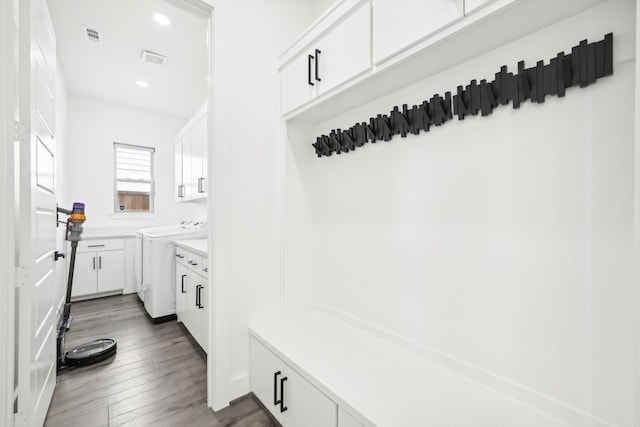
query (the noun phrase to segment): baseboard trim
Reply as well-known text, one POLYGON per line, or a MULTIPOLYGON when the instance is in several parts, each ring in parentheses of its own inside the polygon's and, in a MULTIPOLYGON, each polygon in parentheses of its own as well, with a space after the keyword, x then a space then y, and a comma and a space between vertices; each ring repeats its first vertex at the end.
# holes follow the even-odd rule
POLYGON ((250 387, 250 373, 246 372, 231 378, 231 393, 232 399, 236 399, 245 395, 251 392, 250 387))
POLYGON ((370 322, 323 303, 315 303, 315 309, 337 318, 375 335, 389 342, 417 353, 439 364, 477 381, 491 388, 523 402, 561 420, 568 422, 573 426, 586 427, 620 427, 615 424, 590 414, 531 388, 513 381, 496 373, 487 370, 434 348, 429 347, 388 330, 370 322))

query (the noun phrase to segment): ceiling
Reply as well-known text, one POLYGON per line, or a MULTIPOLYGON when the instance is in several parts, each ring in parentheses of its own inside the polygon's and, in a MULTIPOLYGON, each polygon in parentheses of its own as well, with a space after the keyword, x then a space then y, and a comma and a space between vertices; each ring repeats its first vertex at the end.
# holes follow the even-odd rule
POLYGON ((49 0, 48 4, 57 39, 58 64, 69 92, 184 118, 190 117, 206 100, 208 76, 207 35, 208 20, 205 13, 194 8, 187 8, 186 3, 178 0, 49 0), (165 65, 161 66, 145 62, 140 58, 144 49, 167 57, 165 65), (152 19, 153 13, 162 13, 171 20, 170 26, 161 26, 152 19), (83 26, 99 31, 101 38, 99 43, 88 40, 83 26), (143 89, 136 84, 137 79, 145 81, 150 85, 143 89))

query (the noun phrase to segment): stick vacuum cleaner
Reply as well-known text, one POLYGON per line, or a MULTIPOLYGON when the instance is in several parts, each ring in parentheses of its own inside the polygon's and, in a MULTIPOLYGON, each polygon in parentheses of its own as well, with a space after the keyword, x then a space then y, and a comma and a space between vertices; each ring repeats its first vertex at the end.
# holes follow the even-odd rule
POLYGON ((117 344, 115 340, 109 338, 96 340, 76 347, 65 352, 65 334, 70 328, 73 319, 70 314, 71 304, 71 297, 73 280, 77 247, 83 231, 82 225, 86 219, 84 212, 85 205, 81 203, 74 203, 72 211, 57 207, 58 212, 69 216, 66 222, 66 240, 71 242, 71 256, 69 262, 69 270, 65 302, 61 320, 58 326, 57 347, 57 360, 58 374, 66 373, 75 368, 100 362, 114 355, 117 349, 117 344))

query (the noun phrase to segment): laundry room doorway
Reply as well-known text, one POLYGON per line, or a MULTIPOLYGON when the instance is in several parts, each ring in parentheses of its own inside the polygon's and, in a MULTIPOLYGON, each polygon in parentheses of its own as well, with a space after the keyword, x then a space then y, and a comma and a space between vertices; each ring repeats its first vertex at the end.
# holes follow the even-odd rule
MULTIPOLYGON (((72 169, 77 162, 69 161, 73 156, 66 142, 74 136, 64 128, 59 135, 50 135, 51 144, 44 136, 37 137, 30 126, 26 132, 34 146, 29 158, 24 152, 21 160, 34 159, 34 170, 23 168, 19 171, 9 167, 2 169, 12 175, 2 182, 3 200, 11 200, 13 189, 20 188, 17 205, 3 210, 1 218, 5 218, 3 232, 3 251, 14 253, 12 241, 20 242, 15 262, 12 257, 2 257, 17 268, 7 268, 10 284, 22 277, 29 281, 29 287, 18 291, 20 298, 13 296, 14 288, 2 289, 8 293, 7 308, 3 313, 4 326, 2 331, 8 342, 14 342, 14 346, 3 346, 0 356, 0 378, 2 382, 0 414, 0 424, 38 426, 46 413, 55 383, 55 334, 61 286, 55 284, 59 277, 51 264, 57 247, 64 246, 56 229, 55 206, 59 199, 76 197, 67 189, 70 179, 91 180, 97 176, 71 176, 61 177, 60 158, 65 168, 72 169), (14 212, 34 212, 34 216, 13 227, 14 212), (14 404, 19 410, 11 424, 4 422, 12 417, 14 404), (45 245, 31 238, 40 234, 45 245), (42 364, 38 357, 46 355, 48 362, 42 364), (30 384, 40 384, 38 391, 30 388, 30 384), (45 262, 49 267, 41 268, 35 264, 45 262), (33 413, 27 413, 27 406, 33 406, 33 413), (24 265, 27 259, 34 260, 28 265, 24 265), (18 381, 3 381, 13 377, 18 381), (39 337, 37 342, 33 340, 34 335, 39 337), (45 290, 44 283, 51 283, 45 290), (13 355, 13 347, 19 348, 13 355), (25 354, 30 354, 27 363, 25 354), (33 202, 44 202, 38 206, 33 202)), ((63 44, 61 34, 64 25, 56 27, 56 16, 71 16, 75 1, 31 0, 33 4, 40 4, 44 12, 37 17, 52 14, 52 31, 31 31, 32 26, 21 28, 20 49, 33 44, 41 48, 42 63, 52 67, 55 62, 66 79, 67 93, 56 93, 55 78, 51 77, 45 93, 32 81, 29 88, 51 95, 36 101, 48 101, 50 109, 34 109, 32 117, 43 122, 42 129, 51 131, 60 117, 54 106, 58 97, 99 98, 99 88, 109 91, 106 101, 115 104, 125 102, 112 97, 117 91, 101 77, 87 69, 90 63, 99 63, 111 76, 123 78, 124 67, 114 63, 104 66, 106 40, 115 39, 116 34, 128 31, 121 26, 134 4, 126 1, 102 2, 112 8, 118 30, 101 34, 89 25, 72 29, 86 38, 81 42, 92 43, 97 48, 92 57, 85 61, 84 70, 76 76, 68 64, 55 59, 65 55, 65 50, 77 56, 78 49, 63 44), (94 88, 82 93, 79 86, 93 82, 94 88), (49 46, 40 46, 43 35, 49 34, 49 46), (103 42, 90 39, 97 34, 106 37, 103 42), (48 56, 54 59, 47 63, 48 56)), ((171 8, 195 15, 206 21, 205 47, 199 54, 206 67, 203 77, 204 89, 197 95, 211 107, 214 93, 213 63, 214 53, 214 2, 194 0, 156 0, 164 9, 171 8)), ((213 378, 228 378, 228 373, 222 373, 216 361, 216 331, 210 316, 208 320, 211 336, 208 342, 207 394, 209 407, 224 407, 229 400, 217 399, 213 378)), ((150 110, 162 104, 190 111, 189 102, 180 102, 175 94, 169 93, 158 97, 148 96, 149 92, 133 102, 134 108, 150 110)), ((171 56, 149 49, 147 53, 134 52, 137 60, 155 61, 153 54, 189 69, 189 62, 184 60, 192 45, 183 43, 180 54, 171 56)), ((25 12, 24 2, 10 1, 1 11, 2 24, 8 23, 11 28, 18 27, 18 16, 25 12)), ((3 66, 2 80, 4 89, 19 76, 33 75, 26 66, 24 61, 15 64, 15 69, 3 66)), ((12 97, 3 96, 2 121, 0 128, 8 131, 9 126, 15 129, 16 141, 19 141, 21 122, 12 123, 10 110, 12 97)), ((209 163, 213 153, 214 108, 207 108, 208 135, 207 140, 209 163)), ((2 37, 2 58, 13 58, 18 41, 18 36, 6 38, 2 37)), ((4 164, 13 164, 14 155, 13 144, 0 158, 4 164)), ((164 85, 172 90, 178 90, 191 82, 186 78, 164 85)), ((134 81, 123 93, 134 94, 136 90, 145 90, 144 85, 134 81)), ((161 72, 150 71, 151 79, 162 80, 161 72)), ((183 113, 165 109, 161 114, 185 116, 183 113)), ((210 197, 205 204, 209 213, 207 219, 212 220, 210 197)), ((209 292, 207 296, 212 307, 216 292, 209 292)), ((105 162, 105 158, 89 159, 85 161, 105 162)), ((215 289, 212 283, 216 278, 210 277, 210 289, 215 289)), ((126 43, 120 46, 124 50, 130 47, 126 43)), ((217 323, 218 330, 227 326, 217 323)), ((209 237, 214 234, 212 222, 209 237)), ((137 7, 148 0, 134 3, 137 7)), ((213 263, 214 255, 211 251, 209 256, 213 263)), ((38 105, 30 102, 29 108, 38 105)), ((102 14, 103 19, 110 14, 102 14)))

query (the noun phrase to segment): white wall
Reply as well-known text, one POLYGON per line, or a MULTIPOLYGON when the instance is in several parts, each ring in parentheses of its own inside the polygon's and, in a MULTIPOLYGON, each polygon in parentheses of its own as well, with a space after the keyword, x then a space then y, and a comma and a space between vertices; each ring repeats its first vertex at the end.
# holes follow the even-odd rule
POLYGON ((210 159, 213 195, 211 243, 212 285, 215 289, 212 334, 219 345, 210 365, 215 380, 214 405, 216 409, 227 405, 228 401, 249 391, 249 366, 248 323, 258 316, 281 312, 281 203, 279 135, 279 84, 276 59, 316 17, 315 2, 294 0, 261 1, 259 0, 209 2, 215 7, 215 81, 214 112, 216 122, 210 159), (225 381, 228 374, 231 382, 225 381))
POLYGON ((377 330, 440 361, 566 419, 574 425, 633 425, 634 361, 632 255, 633 251, 635 24, 634 1, 612 1, 320 124, 290 124, 287 178, 287 254, 286 291, 289 313, 317 304, 377 330), (614 31, 614 74, 585 89, 570 88, 564 98, 548 97, 544 104, 525 103, 519 110, 499 106, 490 117, 456 119, 423 135, 366 145, 351 153, 318 159, 311 144, 317 136, 339 127, 343 129, 404 103, 412 105, 475 79, 490 78, 506 63, 513 72, 519 59, 531 66, 539 59, 547 60, 586 39, 595 41, 614 31))
POLYGON ((314 0, 309 2, 309 6, 311 14, 311 17, 315 20, 328 10, 336 1, 334 0, 314 0))
POLYGON ((69 93, 68 100, 68 137, 64 147, 65 167, 61 172, 66 186, 64 203, 69 206, 76 201, 85 202, 87 219, 84 227, 87 232, 104 227, 133 230, 146 226, 163 225, 187 219, 206 220, 206 203, 188 203, 178 204, 174 202, 174 137, 186 123, 188 119, 160 114, 69 93), (155 168, 156 190, 154 214, 114 214, 114 142, 155 147, 155 168))

